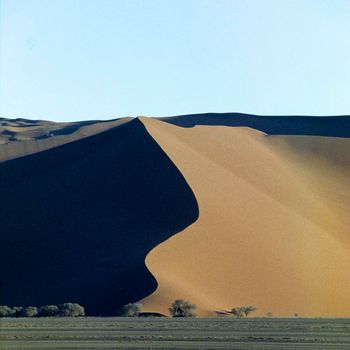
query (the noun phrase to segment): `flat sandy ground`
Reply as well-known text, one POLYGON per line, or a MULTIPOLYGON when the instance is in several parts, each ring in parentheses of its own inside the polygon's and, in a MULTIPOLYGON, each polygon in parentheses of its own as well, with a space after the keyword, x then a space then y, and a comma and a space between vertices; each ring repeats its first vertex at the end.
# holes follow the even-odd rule
POLYGON ((154 318, 97 318, 87 317, 82 319, 62 318, 48 318, 25 319, 21 318, 1 319, 0 345, 2 350, 13 349, 160 349, 238 349, 255 350, 280 349, 284 350, 305 349, 312 350, 329 349, 334 350, 350 348, 350 319, 257 318, 240 319, 230 318, 208 318, 186 319, 154 318))

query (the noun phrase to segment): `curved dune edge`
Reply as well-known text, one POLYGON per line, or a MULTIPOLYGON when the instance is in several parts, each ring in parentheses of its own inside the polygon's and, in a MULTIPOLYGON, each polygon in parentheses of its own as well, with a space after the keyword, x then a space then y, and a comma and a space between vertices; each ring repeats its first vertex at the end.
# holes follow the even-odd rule
POLYGON ((290 136, 268 136, 252 129, 215 126, 197 126, 191 129, 180 128, 152 118, 140 118, 147 130, 177 166, 194 192, 199 205, 200 215, 197 221, 180 233, 172 237, 152 250, 146 258, 146 264, 158 283, 157 291, 141 301, 146 310, 168 314, 168 305, 176 298, 188 299, 196 304, 200 315, 209 315, 221 310, 241 305, 256 305, 258 309, 257 315, 262 315, 269 311, 276 315, 291 315, 295 313, 307 316, 350 316, 350 233, 348 213, 350 208, 349 190, 350 156, 344 152, 350 148, 350 140, 337 138, 290 136))
POLYGON ((137 118, 121 126, 111 128, 102 133, 0 164, 0 229, 0 244, 2 248, 0 270, 1 281, 0 305, 43 305, 76 302, 84 306, 89 316, 114 316, 122 306, 129 302, 141 299, 155 291, 158 284, 144 264, 146 255, 156 246, 192 223, 198 218, 198 206, 195 196, 180 172, 137 118))

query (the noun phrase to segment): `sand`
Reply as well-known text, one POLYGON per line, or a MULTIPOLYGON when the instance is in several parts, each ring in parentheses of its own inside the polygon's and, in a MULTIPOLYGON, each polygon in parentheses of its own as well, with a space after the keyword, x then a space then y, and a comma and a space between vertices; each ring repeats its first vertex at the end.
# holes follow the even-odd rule
POLYGON ((0 305, 37 306, 70 302, 76 302, 84 306, 88 315, 117 315, 123 305, 144 298, 155 290, 156 282, 145 265, 145 257, 154 247, 185 228, 198 218, 198 206, 193 193, 178 170, 150 135, 138 119, 129 122, 97 134, 29 155, 0 163, 0 245, 2 249, 0 260, 0 305))
POLYGON ((349 192, 350 163, 349 159, 350 139, 309 136, 269 136, 259 131, 243 127, 211 126, 197 126, 193 128, 183 128, 150 118, 141 118, 147 130, 168 155, 184 176, 196 196, 199 206, 199 219, 183 231, 153 249, 146 258, 146 264, 158 282, 158 289, 142 302, 148 310, 166 313, 169 305, 176 298, 188 299, 196 304, 200 315, 208 315, 221 310, 243 305, 256 305, 259 316, 269 311, 276 315, 341 316, 350 316, 350 230, 348 213, 350 209, 349 192))
POLYGON ((0 119, 0 211, 3 215, 0 226, 3 251, 0 269, 4 286, 1 292, 1 303, 27 305, 80 301, 92 315, 114 315, 124 303, 140 300, 147 311, 168 314, 169 303, 181 297, 197 304, 199 315, 211 315, 240 305, 256 305, 256 316, 271 312, 277 316, 350 316, 350 146, 349 117, 309 118, 248 116, 239 114, 207 114, 163 119, 148 118, 64 123, 41 121, 0 119))
POLYGON ((71 142, 100 133, 113 127, 129 122, 132 118, 127 117, 118 119, 106 121, 92 121, 65 123, 58 123, 40 120, 35 121, 24 119, 10 119, 0 118, 0 162, 36 153, 56 147, 71 142))

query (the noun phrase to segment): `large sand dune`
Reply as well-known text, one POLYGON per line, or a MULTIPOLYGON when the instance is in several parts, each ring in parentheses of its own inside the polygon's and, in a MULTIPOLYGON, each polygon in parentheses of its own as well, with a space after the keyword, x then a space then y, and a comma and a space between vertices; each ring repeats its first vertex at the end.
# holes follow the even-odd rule
POLYGON ((197 202, 181 174, 147 132, 141 122, 136 119, 93 136, 23 157, 0 163, 0 245, 2 249, 0 259, 0 304, 15 305, 39 305, 77 302, 85 306, 89 315, 115 315, 123 304, 143 298, 156 289, 156 282, 145 266, 145 257, 152 248, 192 223, 198 216, 197 202))
POLYGON ((157 247, 147 256, 146 264, 158 281, 158 289, 149 297, 142 301, 148 309, 165 312, 172 299, 185 297, 198 305, 201 314, 207 314, 240 305, 257 305, 260 315, 270 311, 277 315, 291 315, 295 313, 311 316, 327 315, 344 316, 350 314, 350 227, 349 223, 350 197, 350 139, 308 136, 268 136, 261 132, 243 127, 199 126, 187 129, 156 120, 143 118, 146 128, 184 175, 198 200, 200 215, 197 222, 157 247))
POLYGON ((258 307, 258 314, 262 315, 269 311, 276 315, 335 316, 350 316, 350 117, 267 117, 232 113, 181 116, 168 118, 125 118, 116 120, 63 123, 43 121, 0 119, 0 241, 2 252, 0 256, 0 304, 36 305, 78 302, 86 306, 88 314, 113 315, 124 303, 141 300, 147 310, 167 314, 169 305, 174 299, 185 298, 197 304, 200 315, 212 315, 235 306, 252 304, 258 307))

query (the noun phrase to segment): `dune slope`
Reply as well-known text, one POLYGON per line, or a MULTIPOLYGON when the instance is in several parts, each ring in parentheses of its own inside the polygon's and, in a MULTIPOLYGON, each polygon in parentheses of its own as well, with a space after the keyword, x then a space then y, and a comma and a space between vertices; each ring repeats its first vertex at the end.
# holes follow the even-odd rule
POLYGON ((171 117, 159 118, 161 120, 174 125, 185 127, 193 127, 197 125, 227 126, 236 127, 249 127, 266 133, 270 135, 303 135, 322 136, 345 137, 350 137, 350 116, 332 116, 328 117, 324 116, 268 116, 237 113, 207 113, 203 114, 183 115, 171 117))
MULTIPOLYGON (((159 120, 142 118, 147 130, 173 161, 187 180, 198 201, 200 214, 198 220, 179 234, 175 235, 152 250, 146 259, 147 266, 158 281, 158 289, 142 301, 148 310, 166 312, 171 301, 177 298, 186 298, 197 304, 200 314, 204 315, 241 305, 257 305, 260 316, 269 311, 276 315, 292 315, 296 313, 309 316, 350 316, 350 244, 349 209, 350 139, 309 136, 268 136, 261 132, 244 127, 208 126, 203 125, 192 128, 179 127, 159 120)), ((285 129, 284 134, 294 134, 285 129)))
POLYGON ((235 114, 209 114, 154 119, 150 118, 64 123, 0 118, 0 243, 2 250, 0 257, 0 304, 17 305, 35 305, 78 302, 84 305, 89 315, 114 315, 124 303, 141 300, 147 311, 167 314, 169 305, 174 299, 185 298, 197 304, 200 315, 212 315, 235 306, 252 304, 258 307, 257 314, 262 315, 269 311, 276 315, 335 316, 350 316, 350 216, 350 118, 345 116, 335 117, 275 117, 235 114))
POLYGON ((123 304, 143 298, 156 289, 156 282, 145 266, 145 256, 155 246, 195 221, 198 215, 198 209, 195 197, 181 174, 162 150, 149 135, 140 121, 135 119, 125 124, 86 138, 37 153, 0 163, 0 244, 2 248, 0 266, 1 291, 0 296, 1 304, 25 306, 77 302, 85 306, 89 315, 114 315, 123 304))
POLYGON ((0 162, 36 153, 49 149, 90 136, 97 134, 116 126, 121 125, 132 119, 127 117, 113 120, 101 121, 86 121, 66 123, 57 123, 49 121, 37 120, 31 120, 19 118, 13 119, 0 118, 0 162))

